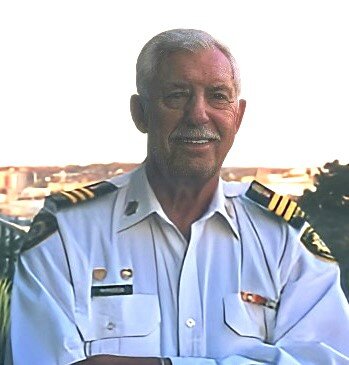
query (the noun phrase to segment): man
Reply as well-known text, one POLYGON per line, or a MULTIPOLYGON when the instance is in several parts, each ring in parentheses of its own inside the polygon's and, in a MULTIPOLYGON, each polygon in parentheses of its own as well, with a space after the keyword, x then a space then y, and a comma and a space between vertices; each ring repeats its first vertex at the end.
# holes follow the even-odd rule
POLYGON ((304 219, 304 215, 294 202, 279 196, 257 183, 250 185, 226 183, 219 179, 221 165, 233 142, 242 120, 246 102, 239 99, 240 85, 238 68, 229 50, 205 32, 181 29, 160 33, 146 44, 137 61, 137 87, 139 94, 131 96, 131 113, 137 128, 148 135, 147 158, 140 168, 130 173, 99 184, 49 197, 42 212, 36 217, 19 262, 13 288, 11 336, 14 365, 115 364, 221 364, 347 364, 349 360, 349 307, 339 285, 338 267, 328 249, 304 219))

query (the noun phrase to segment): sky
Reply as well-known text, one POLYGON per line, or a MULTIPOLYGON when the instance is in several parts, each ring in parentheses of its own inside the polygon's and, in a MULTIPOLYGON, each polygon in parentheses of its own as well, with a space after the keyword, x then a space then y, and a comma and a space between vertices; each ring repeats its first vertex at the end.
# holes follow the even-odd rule
POLYGON ((228 45, 240 65, 242 80, 242 97, 247 100, 247 108, 243 122, 233 147, 226 159, 224 166, 299 167, 318 166, 338 158, 341 163, 349 163, 347 126, 349 121, 348 93, 349 73, 347 0, 227 0, 215 1, 196 0, 158 1, 76 0, 4 1, 0 2, 0 166, 55 165, 125 162, 142 162, 146 153, 146 137, 136 130, 129 113, 129 98, 135 91, 135 66, 137 57, 143 45, 152 37, 162 31, 175 28, 193 28, 205 30, 228 45))

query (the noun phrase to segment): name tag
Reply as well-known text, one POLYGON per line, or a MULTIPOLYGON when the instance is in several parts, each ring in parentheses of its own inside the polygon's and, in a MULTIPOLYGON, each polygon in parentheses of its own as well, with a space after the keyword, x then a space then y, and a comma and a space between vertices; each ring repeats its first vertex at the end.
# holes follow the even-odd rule
POLYGON ((92 286, 91 291, 91 295, 92 297, 97 296, 105 296, 124 295, 128 295, 133 294, 133 286, 131 285, 106 285, 102 286, 92 286))

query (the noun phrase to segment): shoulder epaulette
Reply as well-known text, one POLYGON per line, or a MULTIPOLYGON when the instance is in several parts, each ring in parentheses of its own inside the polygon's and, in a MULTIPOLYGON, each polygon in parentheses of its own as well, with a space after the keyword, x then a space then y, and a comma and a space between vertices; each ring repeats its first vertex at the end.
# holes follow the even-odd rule
POLYGON ((301 228, 306 221, 306 215, 297 204, 290 198, 286 196, 282 196, 277 194, 265 186, 256 181, 253 181, 250 186, 246 193, 247 197, 261 205, 282 218, 295 228, 301 228))
POLYGON ((274 192, 265 186, 256 181, 253 181, 247 191, 246 196, 250 199, 259 204, 283 219, 295 228, 301 230, 302 234, 300 238, 301 241, 308 250, 317 256, 329 261, 336 261, 330 250, 315 231, 313 227, 311 227, 307 221, 305 212, 289 197, 280 195, 274 192))
POLYGON ((23 244, 21 250, 22 252, 36 246, 55 232, 58 228, 57 220, 54 214, 56 211, 87 201, 101 197, 118 189, 114 184, 104 181, 70 191, 63 191, 53 194, 45 199, 45 208, 37 214, 32 223, 29 231, 23 239, 23 244))
POLYGON ((107 181, 103 181, 91 185, 79 188, 69 191, 61 191, 50 196, 46 198, 45 205, 48 209, 52 211, 56 211, 72 206, 76 205, 82 202, 89 201, 105 195, 114 191, 118 188, 113 184, 107 181))
POLYGON ((58 227, 56 219, 54 215, 43 210, 37 214, 32 223, 28 232, 25 236, 23 240, 23 244, 21 248, 21 252, 26 251, 33 247, 38 245, 41 242, 47 238, 56 231, 58 227))

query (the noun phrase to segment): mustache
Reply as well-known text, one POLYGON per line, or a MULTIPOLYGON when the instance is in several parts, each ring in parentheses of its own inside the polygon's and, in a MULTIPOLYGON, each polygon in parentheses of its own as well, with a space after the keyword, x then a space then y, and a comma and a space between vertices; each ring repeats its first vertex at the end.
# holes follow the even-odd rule
POLYGON ((190 126, 180 125, 176 130, 171 133, 170 138, 169 136, 170 141, 183 140, 183 139, 190 140, 215 140, 220 141, 220 135, 216 132, 203 125, 194 126, 190 126))

